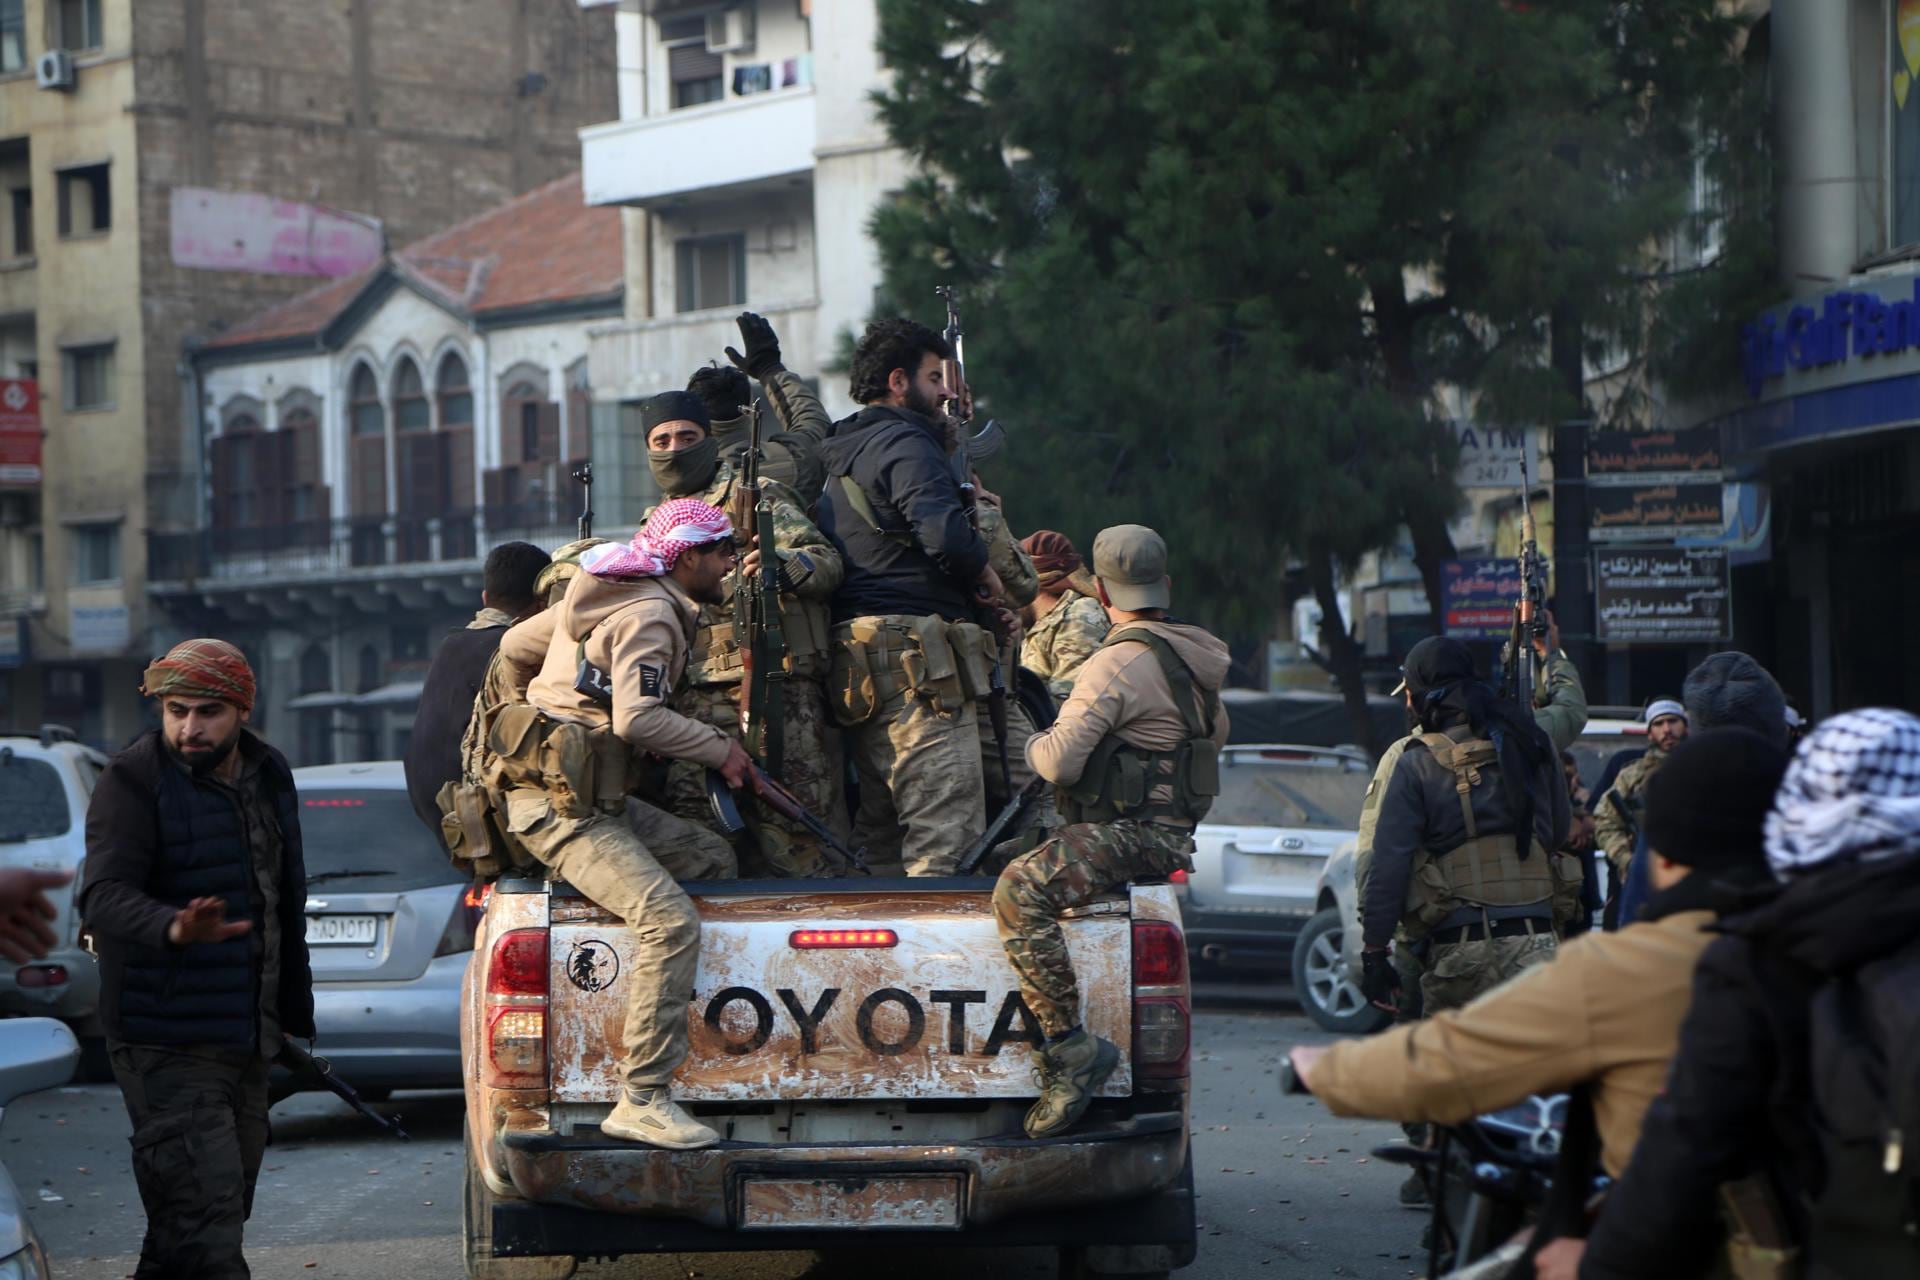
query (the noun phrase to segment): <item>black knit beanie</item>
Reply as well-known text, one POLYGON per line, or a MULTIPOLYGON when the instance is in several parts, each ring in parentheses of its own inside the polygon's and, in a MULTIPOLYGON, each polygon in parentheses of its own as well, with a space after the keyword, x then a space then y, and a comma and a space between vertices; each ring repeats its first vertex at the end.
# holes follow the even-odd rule
POLYGON ((1758 733, 1738 727, 1697 731, 1674 748, 1647 783, 1644 828, 1649 848, 1671 861, 1701 871, 1724 872, 1740 869, 1764 869, 1763 825, 1789 761, 1783 750, 1758 733))
POLYGON ((1729 725, 1750 729, 1783 748, 1787 742, 1786 703, 1783 691, 1771 675, 1751 656, 1734 650, 1712 655, 1685 678, 1683 700, 1693 733, 1729 725))
POLYGON ((674 421, 692 421, 704 429, 711 430, 710 414, 699 396, 685 390, 669 390, 650 397, 640 403, 640 416, 643 435, 650 433, 661 424, 674 421))

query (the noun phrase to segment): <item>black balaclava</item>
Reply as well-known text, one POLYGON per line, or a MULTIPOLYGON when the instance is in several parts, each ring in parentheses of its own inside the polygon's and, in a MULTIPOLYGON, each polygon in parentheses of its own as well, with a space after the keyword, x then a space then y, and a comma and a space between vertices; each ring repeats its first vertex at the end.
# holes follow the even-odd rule
POLYGON ((702 492, 710 485, 718 468, 719 444, 712 436, 709 412, 700 397, 689 391, 666 391, 649 398, 640 405, 641 426, 644 440, 657 426, 674 421, 692 421, 708 433, 698 444, 688 449, 673 451, 647 449, 649 467, 662 491, 673 498, 702 492))
POLYGON ((1530 781, 1543 762, 1556 759, 1551 743, 1529 713, 1499 696, 1494 689, 1476 677, 1471 653, 1463 642, 1447 637, 1429 637, 1410 649, 1404 667, 1406 684, 1423 728, 1436 733, 1465 721, 1476 735, 1492 741, 1498 754, 1503 787, 1516 821, 1516 851, 1523 860, 1531 853, 1536 801, 1530 781))

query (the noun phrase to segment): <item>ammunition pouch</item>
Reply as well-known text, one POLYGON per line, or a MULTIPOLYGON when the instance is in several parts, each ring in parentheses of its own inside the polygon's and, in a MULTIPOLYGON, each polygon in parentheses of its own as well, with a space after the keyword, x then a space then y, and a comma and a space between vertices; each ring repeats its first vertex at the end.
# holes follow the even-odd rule
MULTIPOLYGON (((826 603, 781 596, 781 634, 786 646, 785 670, 796 677, 816 679, 826 672, 833 644, 826 603)), ((731 610, 708 609, 703 612, 704 623, 695 634, 686 670, 687 681, 692 684, 730 684, 742 681, 746 659, 736 635, 731 610)))
POLYGON ((927 701, 938 714, 952 716, 990 692, 993 638, 976 624, 950 621, 937 615, 919 616, 889 615, 858 618, 833 631, 833 658, 828 681, 829 700, 836 722, 846 729, 863 725, 896 699, 909 696, 927 701))
POLYGON ((435 797, 441 813, 441 836, 455 865, 467 869, 477 881, 490 882, 515 870, 529 870, 537 864, 519 841, 509 836, 498 821, 491 797, 483 787, 462 780, 445 783, 435 797))
POLYGON ((633 782, 632 750, 608 729, 596 729, 573 722, 553 719, 526 703, 506 707, 495 717, 487 739, 490 790, 500 795, 517 788, 545 791, 554 814, 577 820, 598 813, 624 813, 625 797, 633 782))
POLYGON ((1211 737, 1218 709, 1217 693, 1196 688, 1189 670, 1164 638, 1142 628, 1126 628, 1111 633, 1105 643, 1143 643, 1153 651, 1183 716, 1186 739, 1173 750, 1157 751, 1135 746, 1110 732, 1097 743, 1076 783, 1059 789, 1057 801, 1064 823, 1107 823, 1123 819, 1150 821, 1191 830, 1203 820, 1220 791, 1219 752, 1211 737))

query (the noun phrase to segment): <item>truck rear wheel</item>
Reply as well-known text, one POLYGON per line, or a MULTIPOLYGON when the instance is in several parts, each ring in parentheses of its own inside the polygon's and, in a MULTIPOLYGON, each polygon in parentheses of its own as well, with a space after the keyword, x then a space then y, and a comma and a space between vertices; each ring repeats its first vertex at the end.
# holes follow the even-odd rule
POLYGON ((475 1161, 469 1135, 463 1133, 464 1189, 462 1208, 463 1263, 467 1280, 568 1280, 577 1270, 577 1259, 570 1257, 498 1259, 492 1256, 492 1209, 495 1199, 482 1178, 475 1161))

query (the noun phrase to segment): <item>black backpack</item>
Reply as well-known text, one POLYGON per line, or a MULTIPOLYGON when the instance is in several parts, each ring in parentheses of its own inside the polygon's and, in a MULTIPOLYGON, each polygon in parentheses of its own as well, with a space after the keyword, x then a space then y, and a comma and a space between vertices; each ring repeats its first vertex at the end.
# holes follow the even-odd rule
POLYGON ((1920 938, 1897 950, 1818 986, 1809 1006, 1810 1049, 1808 1064, 1824 1177, 1810 1207, 1809 1255, 1824 1275, 1920 1275, 1920 938))

